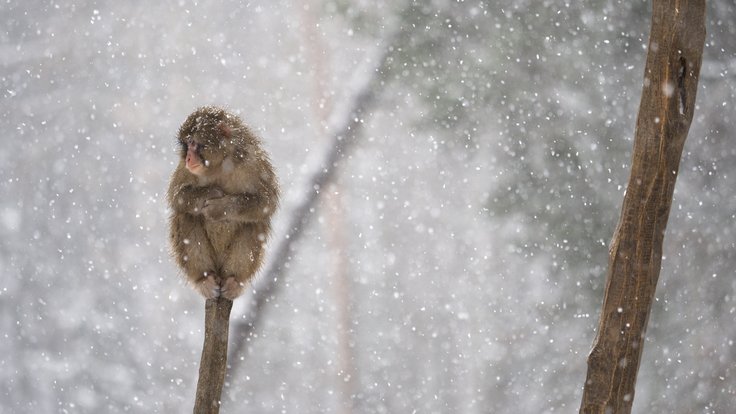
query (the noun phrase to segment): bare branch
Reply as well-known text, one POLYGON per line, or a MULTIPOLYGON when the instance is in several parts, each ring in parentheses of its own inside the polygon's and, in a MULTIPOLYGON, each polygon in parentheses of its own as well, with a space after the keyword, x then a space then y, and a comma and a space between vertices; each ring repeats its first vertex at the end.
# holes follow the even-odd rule
MULTIPOLYGON (((386 46, 382 49, 378 58, 371 60, 377 63, 373 72, 358 90, 347 112, 339 116, 340 124, 335 128, 323 161, 308 181, 305 196, 289 215, 291 218, 285 234, 274 248, 266 269, 254 288, 252 297, 243 319, 233 325, 234 344, 231 355, 242 355, 244 347, 263 316, 267 304, 274 300, 281 286, 280 276, 290 261, 294 243, 300 239, 306 226, 312 217, 316 205, 326 185, 333 179, 340 161, 356 142, 368 111, 374 104, 384 83, 384 76, 387 71, 394 42, 398 35, 398 31, 390 36, 386 46)), ((240 360, 236 358, 230 358, 233 363, 231 372, 235 372, 240 360)))

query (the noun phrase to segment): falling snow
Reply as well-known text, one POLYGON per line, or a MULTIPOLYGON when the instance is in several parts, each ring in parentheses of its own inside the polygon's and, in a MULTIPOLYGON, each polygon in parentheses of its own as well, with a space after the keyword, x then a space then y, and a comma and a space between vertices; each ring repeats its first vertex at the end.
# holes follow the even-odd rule
MULTIPOLYGON (((216 104, 235 110, 262 138, 279 173, 284 195, 271 245, 284 238, 293 209, 314 190, 321 196, 276 283, 281 287, 267 303, 252 334, 232 358, 222 412, 307 413, 549 413, 577 411, 603 293, 608 241, 613 233, 628 177, 633 132, 642 87, 660 87, 671 96, 671 85, 650 85, 644 74, 651 2, 600 1, 583 3, 498 0, 243 2, 226 1, 128 2, 44 2, 35 0, 0 4, 4 24, 0 30, 0 124, 5 135, 0 153, 0 268, 6 272, 0 283, 0 413, 167 413, 191 411, 202 340, 203 300, 184 284, 168 252, 164 193, 179 153, 174 137, 180 124, 197 105, 216 104), (334 126, 350 121, 355 125, 355 145, 340 155, 333 181, 316 188, 308 181, 329 149, 334 126), (374 104, 357 114, 347 113, 361 86, 377 76, 374 104), (389 50, 385 66, 375 69, 382 51, 389 50)), ((694 118, 685 149, 665 240, 663 265, 633 403, 635 412, 726 413, 736 405, 736 253, 736 202, 735 191, 736 7, 731 0, 708 0, 708 32, 694 118)), ((244 319, 251 296, 245 295, 233 308, 233 325, 244 319)))

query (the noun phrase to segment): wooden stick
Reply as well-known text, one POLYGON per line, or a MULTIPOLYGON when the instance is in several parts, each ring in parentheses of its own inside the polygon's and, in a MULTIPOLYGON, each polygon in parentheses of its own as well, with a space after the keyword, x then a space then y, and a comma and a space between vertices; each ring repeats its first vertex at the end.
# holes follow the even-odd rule
POLYGON ((207 299, 205 305, 205 334, 199 372, 194 409, 193 414, 218 414, 220 405, 221 396, 227 365, 227 355, 230 312, 233 304, 232 300, 220 297, 216 299, 207 299))
POLYGON ((609 251, 609 265, 598 331, 590 354, 580 413, 615 414, 629 414, 633 403, 636 379, 645 338, 645 332, 661 267, 662 246, 683 147, 692 120, 705 36, 705 0, 654 0, 651 29, 644 84, 636 127, 631 172, 619 220, 609 251))

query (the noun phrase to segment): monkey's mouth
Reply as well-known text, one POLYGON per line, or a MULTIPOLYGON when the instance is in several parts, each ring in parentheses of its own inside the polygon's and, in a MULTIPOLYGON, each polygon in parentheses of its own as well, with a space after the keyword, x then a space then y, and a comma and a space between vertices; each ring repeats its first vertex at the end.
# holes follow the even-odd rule
POLYGON ((187 170, 189 170, 192 174, 199 175, 203 173, 204 173, 205 167, 203 164, 199 163, 187 163, 186 166, 187 170))

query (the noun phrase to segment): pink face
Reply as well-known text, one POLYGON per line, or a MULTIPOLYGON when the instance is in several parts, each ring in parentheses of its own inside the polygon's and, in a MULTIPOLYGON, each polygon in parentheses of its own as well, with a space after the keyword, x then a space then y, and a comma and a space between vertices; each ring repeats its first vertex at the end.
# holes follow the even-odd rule
POLYGON ((194 141, 190 139, 187 144, 187 152, 185 161, 185 165, 188 170, 193 174, 199 176, 203 174, 205 169, 205 163, 199 154, 203 146, 194 141))

